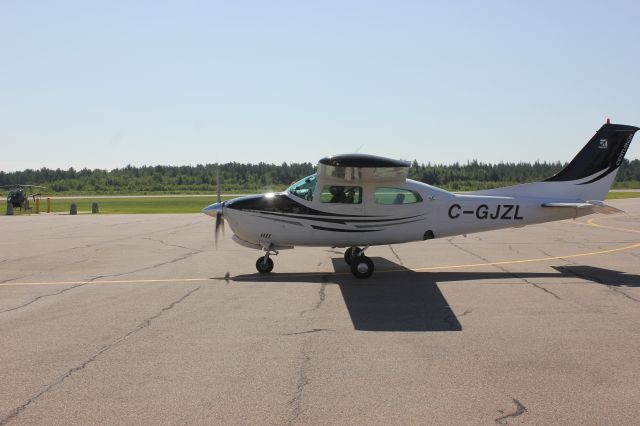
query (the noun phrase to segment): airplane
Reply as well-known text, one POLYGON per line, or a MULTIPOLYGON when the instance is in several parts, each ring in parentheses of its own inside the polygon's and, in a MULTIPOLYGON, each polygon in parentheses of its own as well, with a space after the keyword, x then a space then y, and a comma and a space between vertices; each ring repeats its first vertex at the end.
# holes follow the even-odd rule
POLYGON ((364 254, 370 246, 413 242, 506 228, 517 228, 529 225, 576 218, 595 213, 610 214, 622 211, 603 203, 638 127, 610 123, 609 118, 570 163, 555 175, 543 181, 459 194, 407 178, 410 162, 364 154, 347 154, 325 157, 320 160, 316 173, 297 182, 283 192, 241 197, 221 202, 219 180, 217 202, 204 208, 202 212, 215 218, 216 244, 219 231, 227 220, 234 234, 232 240, 241 245, 266 252, 255 262, 258 273, 270 273, 274 266, 271 256, 296 246, 333 247, 346 248, 344 258, 355 278, 368 278, 374 273, 374 262, 364 254))

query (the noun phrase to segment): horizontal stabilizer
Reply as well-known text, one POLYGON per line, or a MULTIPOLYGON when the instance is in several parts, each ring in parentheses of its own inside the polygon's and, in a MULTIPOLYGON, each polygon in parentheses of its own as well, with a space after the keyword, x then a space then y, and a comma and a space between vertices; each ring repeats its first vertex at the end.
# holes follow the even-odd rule
POLYGON ((624 213, 624 211, 609 205, 608 205, 601 201, 595 200, 584 202, 575 203, 567 202, 554 202, 546 203, 542 204, 542 207, 551 208, 568 208, 585 209, 589 209, 596 213, 607 214, 624 213))

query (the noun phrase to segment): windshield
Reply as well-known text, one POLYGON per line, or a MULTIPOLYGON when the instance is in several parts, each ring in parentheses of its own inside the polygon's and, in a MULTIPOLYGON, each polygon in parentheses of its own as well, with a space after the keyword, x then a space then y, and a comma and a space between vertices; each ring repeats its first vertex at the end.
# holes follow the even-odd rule
POLYGON ((313 198, 313 193, 315 188, 317 175, 313 174, 297 182, 287 189, 287 192, 291 194, 306 200, 311 201, 313 198))

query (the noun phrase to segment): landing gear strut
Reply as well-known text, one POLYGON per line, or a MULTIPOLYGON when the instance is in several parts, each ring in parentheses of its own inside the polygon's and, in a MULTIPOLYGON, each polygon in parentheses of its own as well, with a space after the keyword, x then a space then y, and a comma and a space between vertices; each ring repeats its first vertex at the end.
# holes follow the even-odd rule
POLYGON ((273 270, 274 264, 273 260, 270 257, 271 254, 276 255, 279 253, 276 251, 271 249, 271 245, 267 246, 269 247, 265 247, 265 255, 257 259, 256 264, 256 268, 259 273, 264 274, 269 273, 273 270))
POLYGON ((374 264, 372 260, 364 255, 364 253, 368 246, 361 249, 357 247, 351 247, 346 250, 344 256, 346 262, 350 267, 352 273, 356 278, 365 279, 370 277, 374 271, 374 264))

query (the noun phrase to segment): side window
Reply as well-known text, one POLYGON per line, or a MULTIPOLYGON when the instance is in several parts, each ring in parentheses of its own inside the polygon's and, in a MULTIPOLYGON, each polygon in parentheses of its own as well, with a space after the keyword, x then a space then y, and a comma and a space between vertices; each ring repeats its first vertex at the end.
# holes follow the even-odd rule
POLYGON ((323 187, 321 195, 321 202, 326 203, 356 204, 361 204, 362 200, 362 188, 355 186, 345 186, 327 185, 323 187))
POLYGON ((422 197, 416 192, 399 188, 379 187, 375 189, 374 197, 377 204, 386 205, 396 205, 417 203, 422 201, 422 197))

